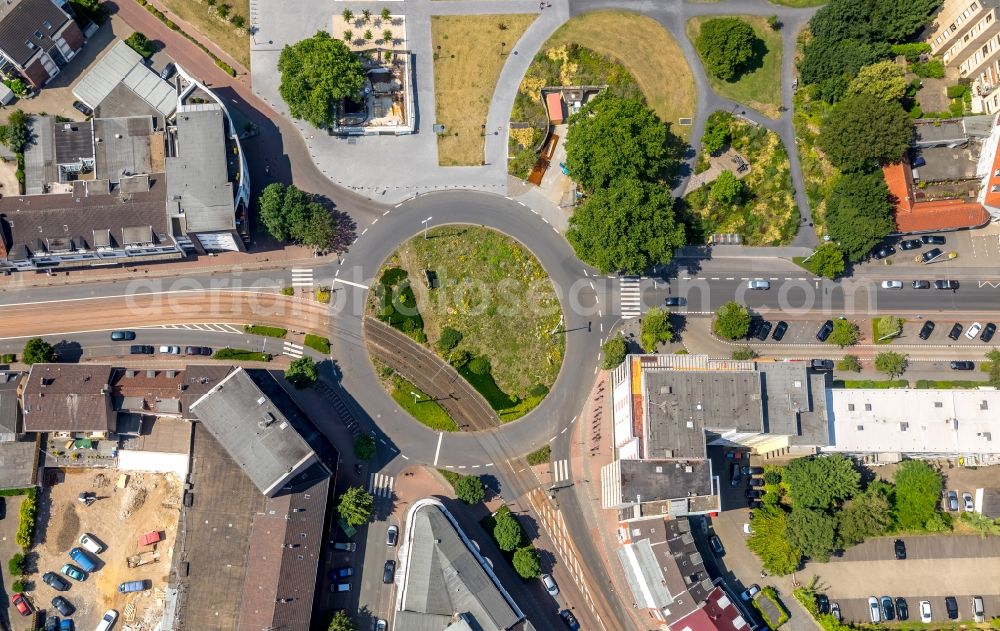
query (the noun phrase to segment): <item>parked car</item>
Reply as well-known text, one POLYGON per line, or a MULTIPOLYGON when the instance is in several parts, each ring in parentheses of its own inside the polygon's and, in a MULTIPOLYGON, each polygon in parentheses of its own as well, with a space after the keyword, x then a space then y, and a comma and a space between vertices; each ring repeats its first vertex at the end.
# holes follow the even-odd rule
POLYGON ((838 622, 842 621, 842 616, 839 604, 835 602, 831 604, 831 608, 830 613, 838 622))
POLYGON ((95 554, 101 554, 107 547, 90 533, 84 533, 79 539, 80 544, 89 551, 95 554))
POLYGON ((58 631, 59 625, 59 617, 50 615, 46 617, 44 626, 42 631, 58 631))
POLYGON ((908 620, 908 605, 906 600, 902 597, 897 597, 895 600, 895 607, 896 611, 897 619, 901 621, 904 621, 908 620))
POLYGON ((399 528, 395 525, 390 525, 387 531, 386 542, 387 546, 395 546, 397 543, 399 528))
POLYGON ((717 535, 713 535, 709 540, 710 547, 715 555, 721 557, 725 555, 725 550, 721 542, 721 541, 717 535))
POLYGON ((960 287, 959 282, 954 280, 935 280, 934 285, 936 289, 947 290, 951 290, 955 291, 960 287))
POLYGON ((901 250, 909 250, 916 249, 922 247, 923 242, 919 239, 911 239, 909 240, 903 240, 899 243, 901 250))
POLYGON ((896 253, 896 250, 892 246, 888 245, 884 245, 879 248, 872 253, 875 259, 881 260, 896 253))
POLYGON ((34 609, 23 593, 15 593, 12 598, 12 603, 20 614, 21 615, 27 617, 34 613, 34 609))
POLYGON ((56 573, 50 571, 43 573, 42 578, 43 582, 58 591, 66 591, 70 588, 70 584, 56 573))
POLYGON ((966 332, 965 335, 969 340, 975 340, 978 336, 982 329, 982 325, 978 322, 973 322, 973 323, 966 332))
POLYGON ((335 550, 345 551, 348 552, 352 552, 356 550, 356 543, 352 542, 333 542, 333 546, 335 550))
POLYGON ((878 599, 872 595, 868 600, 871 621, 873 624, 877 624, 881 622, 881 617, 878 599))
POLYGON ((951 329, 948 335, 950 339, 957 341, 961 335, 964 327, 959 323, 955 323, 951 329))
POLYGON ((926 321, 919 332, 918 337, 923 340, 927 340, 933 332, 935 328, 935 323, 932 321, 926 321))
POLYGON ((754 488, 748 488, 745 492, 745 496, 748 498, 757 498, 761 497, 765 494, 763 490, 754 488))
POLYGON ((749 479, 748 483, 750 487, 764 487, 765 483, 762 478, 753 477, 749 479))
POLYGON ((977 623, 981 623, 985 622, 984 602, 982 596, 973 596, 971 599, 971 604, 974 620, 977 623))
POLYGON ((830 610, 830 602, 828 598, 825 594, 817 594, 815 597, 816 604, 818 612, 822 614, 827 614, 830 610))
POLYGON ((897 560, 906 560, 906 549, 904 541, 900 539, 896 539, 894 542, 894 550, 895 556, 897 560))
POLYGON ((958 496, 957 491, 951 490, 946 493, 946 506, 948 511, 955 512, 959 510, 958 496))
POLYGON ((925 600, 919 602, 919 607, 921 622, 926 624, 932 622, 932 614, 931 603, 925 600))
POLYGON ((949 619, 954 620, 958 618, 959 615, 956 597, 950 596, 945 598, 945 603, 947 614, 949 619))
POLYGON ((121 593, 131 593, 143 591, 151 588, 151 581, 145 580, 134 580, 120 583, 117 590, 121 593))
POLYGON ((911 282, 914 289, 928 289, 931 287, 931 283, 926 280, 915 280, 911 282))
POLYGON ((816 339, 821 342, 825 342, 833 331, 833 324, 832 320, 827 320, 821 327, 816 335, 816 339))
POLYGON ((667 297, 664 304, 668 307, 678 307, 685 306, 687 303, 686 299, 682 297, 667 297))
POLYGON ((62 573, 79 582, 86 580, 87 574, 72 564, 64 564, 61 569, 62 573))
POLYGON ((946 239, 944 236, 934 235, 923 235, 920 240, 925 244, 943 245, 946 243, 946 239))
POLYGON ((181 350, 179 346, 169 345, 160 345, 159 348, 159 352, 162 353, 178 355, 180 354, 181 350))
POLYGON ((756 338, 761 341, 766 341, 770 333, 772 328, 772 324, 768 321, 761 321, 761 324, 756 333, 756 338))
POLYGON ((376 619, 374 627, 374 631, 387 631, 388 627, 387 621, 384 619, 378 618, 380 619, 376 619))
POLYGON ((730 466, 730 470, 731 486, 738 486, 742 478, 742 474, 741 469, 739 464, 734 462, 730 466))
POLYGON ((559 612, 560 617, 571 631, 579 631, 580 626, 577 620, 573 614, 568 609, 564 609, 559 612))
POLYGON ((71 105, 76 109, 86 116, 90 116, 93 114, 93 110, 89 106, 78 100, 71 105))
POLYGON ((343 578, 347 578, 353 576, 353 567, 347 567, 333 568, 330 573, 331 580, 336 580, 343 578))
POLYGON ((203 355, 207 356, 212 354, 211 349, 207 347, 193 346, 186 346, 185 349, 185 354, 188 355, 202 356, 203 355))
POLYGON ((752 535, 754 531, 753 530, 752 526, 748 523, 744 523, 743 526, 743 533, 746 535, 752 535))
POLYGON ((892 598, 888 596, 883 596, 881 599, 881 612, 884 620, 888 622, 895 618, 894 604, 892 598))
POLYGON ((747 286, 748 290, 770 290, 770 282, 763 280, 749 280, 747 286))
POLYGON ((130 341, 135 340, 136 336, 135 332, 131 331, 112 331, 111 336, 111 341, 130 341))
POLYGON ((759 467, 755 466, 754 467, 748 466, 744 466, 741 468, 743 475, 759 475, 764 473, 763 467, 759 467))
POLYGON ((950 366, 952 370, 970 371, 975 369, 975 361, 961 360, 959 361, 954 361, 950 362, 950 366))
POLYGON ((975 510, 974 501, 972 494, 968 492, 966 492, 962 495, 964 511, 968 512, 972 512, 975 510))
POLYGON ((331 592, 337 593, 342 592, 351 592, 351 582, 342 582, 331 585, 331 592))
POLYGON ((73 619, 65 618, 60 621, 59 631, 74 631, 74 626, 73 619))
POLYGON ((118 612, 113 609, 109 609, 104 614, 95 631, 107 631, 112 628, 118 617, 118 612))
POLYGON ((740 594, 741 599, 747 602, 751 601, 755 595, 761 591, 759 584, 754 584, 745 590, 740 594))
POLYGON ((920 257, 924 263, 928 263, 935 259, 943 254, 942 250, 939 248, 934 248, 923 253, 920 257))
POLYGON ((160 531, 154 530, 155 531, 150 531, 143 534, 138 538, 138 546, 150 546, 162 541, 162 535, 160 531))
POLYGON ((395 568, 395 561, 390 559, 385 562, 383 574, 383 583, 387 584, 391 584, 394 580, 395 568))
POLYGON ((896 280, 886 280, 881 283, 882 289, 891 289, 895 290, 898 289, 902 289, 903 285, 902 281, 896 280))
POLYGON ((827 359, 813 359, 810 363, 810 367, 815 370, 820 371, 832 371, 835 366, 833 360, 827 359))
POLYGON ((155 348, 150 345, 131 345, 130 348, 130 354, 136 355, 137 354, 152 354, 155 352, 155 348))
POLYGON ((162 80, 168 80, 174 75, 176 71, 176 67, 174 63, 171 62, 166 64, 166 65, 159 75, 162 80))
POLYGON ((980 340, 984 342, 990 342, 994 336, 996 329, 996 325, 993 323, 987 323, 984 327, 981 335, 980 340))
POLYGON ((777 341, 781 341, 787 331, 788 327, 787 322, 783 321, 779 321, 775 327, 774 331, 772 335, 772 340, 777 341))
POLYGON ((541 575, 540 578, 542 582, 550 596, 555 597, 559 595, 559 589, 556 583, 551 575, 546 573, 541 575))
POLYGON ((763 507, 763 502, 756 499, 751 498, 747 500, 747 505, 749 509, 759 509, 763 507))
POLYGON ((58 611, 63 617, 71 616, 75 612, 75 608, 67 599, 62 596, 56 596, 51 601, 52 607, 58 611))
POLYGON ((78 564, 84 571, 89 573, 94 571, 96 568, 96 564, 85 551, 77 547, 73 547, 69 552, 70 558, 78 564))

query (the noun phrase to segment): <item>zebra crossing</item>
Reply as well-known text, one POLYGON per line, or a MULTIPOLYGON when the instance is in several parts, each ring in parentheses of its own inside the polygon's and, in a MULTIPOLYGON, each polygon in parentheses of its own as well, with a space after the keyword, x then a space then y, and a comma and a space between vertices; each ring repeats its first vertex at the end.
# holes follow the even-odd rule
POLYGON ((567 459, 558 460, 553 463, 553 482, 561 482, 570 478, 569 471, 569 463, 567 459))
POLYGON ((293 287, 313 288, 313 269, 309 268, 292 268, 291 273, 292 279, 291 283, 293 287))
POLYGON ((282 354, 287 355, 296 359, 303 357, 303 346, 295 344, 286 340, 283 344, 282 354))
POLYGON ((140 327, 146 329, 176 329, 224 333, 232 333, 239 334, 243 333, 242 326, 233 324, 221 323, 198 323, 196 324, 168 324, 152 326, 140 327))
POLYGON ((379 473, 369 474, 368 491, 376 497, 389 498, 393 496, 394 477, 379 473))
POLYGON ((621 312, 622 319, 628 319, 635 318, 641 315, 641 295, 640 278, 626 276, 619 279, 619 289, 621 312))

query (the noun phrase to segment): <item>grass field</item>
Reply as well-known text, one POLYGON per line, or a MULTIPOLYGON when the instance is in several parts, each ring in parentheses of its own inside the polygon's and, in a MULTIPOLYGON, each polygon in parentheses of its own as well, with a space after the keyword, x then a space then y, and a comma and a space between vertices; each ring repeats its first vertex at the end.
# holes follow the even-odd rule
POLYGON ((398 405, 423 424, 433 429, 444 431, 458 431, 458 425, 450 416, 445 409, 413 384, 397 374, 390 378, 391 395, 398 405), (413 393, 417 394, 419 398, 415 400, 413 393))
POLYGON ((664 122, 671 123, 673 132, 689 141, 690 127, 677 125, 678 118, 693 117, 695 113, 696 93, 692 72, 677 42, 660 24, 651 18, 627 11, 598 11, 575 17, 559 28, 541 49, 546 50, 565 45, 576 44, 617 61, 634 77, 648 104, 664 122))
POLYGON ((825 4, 827 0, 768 0, 773 4, 797 8, 802 8, 819 6, 825 4))
POLYGON ((432 43, 434 47, 434 79, 436 110, 436 122, 445 126, 446 132, 438 137, 438 157, 440 165, 451 166, 480 165, 484 158, 484 144, 483 129, 499 75, 509 53, 536 16, 525 14, 496 15, 433 16, 431 24, 432 43))
POLYGON ((162 0, 163 5, 173 14, 192 25, 203 35, 228 53, 246 68, 250 68, 250 38, 245 29, 238 29, 228 22, 218 17, 217 8, 226 3, 230 8, 230 15, 241 15, 249 25, 249 0, 219 0, 215 7, 211 7, 203 0, 162 0))
MULTIPOLYGON (((873 344, 878 345, 887 345, 898 339, 899 335, 886 338, 887 339, 879 339, 882 337, 879 333, 879 324, 881 320, 881 317, 873 317, 871 324, 872 335, 871 339, 873 344)), ((899 318, 904 325, 906 321, 905 318, 899 318)))
MULTIPOLYGON (((778 109, 781 103, 781 69, 782 47, 780 32, 772 30, 768 25, 764 17, 742 16, 714 16, 712 17, 736 17, 752 26, 758 37, 764 42, 765 52, 761 65, 755 69, 742 75, 737 81, 729 82, 718 79, 709 73, 708 77, 712 86, 718 94, 749 106, 772 118, 777 118, 781 115, 778 109)), ((696 41, 702 24, 707 20, 713 18, 700 17, 689 20, 686 26, 687 35, 692 43, 696 41)))
POLYGON ((418 236, 405 243, 386 261, 384 269, 397 267, 408 271, 429 345, 434 349, 444 327, 451 327, 462 333, 462 340, 447 356, 465 352, 489 359, 491 369, 487 375, 475 375, 466 364, 460 369, 506 421, 521 415, 544 398, 544 389, 539 396, 540 385, 550 389, 558 374, 564 353, 564 337, 551 333, 559 328, 561 311, 552 283, 534 256, 515 241, 493 230, 466 226, 448 226, 429 230, 428 239, 418 236), (438 287, 430 290, 425 281, 424 270, 432 271, 437 275, 438 287))

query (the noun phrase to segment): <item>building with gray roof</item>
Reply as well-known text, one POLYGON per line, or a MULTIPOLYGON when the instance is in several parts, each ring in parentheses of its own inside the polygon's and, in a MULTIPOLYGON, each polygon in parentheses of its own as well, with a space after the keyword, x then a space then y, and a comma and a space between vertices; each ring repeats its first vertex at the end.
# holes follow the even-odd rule
POLYGON ((410 631, 438 631, 469 628, 484 631, 498 631, 510 629, 519 623, 525 616, 488 565, 441 502, 431 497, 414 502, 408 511, 399 555, 400 570, 402 577, 397 594, 394 628, 410 631))
POLYGON ((67 11, 62 8, 63 4, 50 0, 5 0, 0 6, 0 57, 8 75, 15 74, 10 71, 10 65, 35 88, 40 89, 54 77, 73 59, 86 42, 85 36, 67 11))
POLYGON ((191 404, 190 409, 265 496, 273 497, 281 493, 285 484, 319 460, 315 453, 269 398, 266 397, 242 368, 237 368, 218 383, 215 387, 191 404))
POLYGON ((57 123, 53 116, 38 116, 31 119, 30 126, 32 140, 24 150, 25 174, 25 190, 27 195, 36 195, 51 192, 68 192, 67 184, 84 173, 92 172, 94 168, 94 139, 91 121, 57 123))
POLYGON ((53 432, 73 435, 106 436, 116 429, 116 415, 112 405, 111 384, 113 370, 112 366, 92 364, 32 364, 22 394, 23 422, 24 432, 53 432))
POLYGON ((23 377, 23 373, 16 371, 0 371, 0 443, 10 442, 15 440, 22 431, 20 402, 18 389, 23 377))
POLYGON ((606 509, 620 509, 639 504, 662 503, 665 509, 659 513, 682 515, 715 512, 720 510, 718 491, 715 484, 717 477, 713 472, 711 460, 706 458, 688 460, 676 459, 669 460, 653 459, 636 460, 632 459, 616 459, 601 469, 602 488, 602 507, 606 509))
POLYGON ((143 58, 123 41, 118 41, 73 88, 73 94, 80 100, 101 116, 101 106, 113 93, 121 85, 165 119, 173 115, 177 108, 178 100, 176 89, 169 83, 163 80, 145 64, 143 58))

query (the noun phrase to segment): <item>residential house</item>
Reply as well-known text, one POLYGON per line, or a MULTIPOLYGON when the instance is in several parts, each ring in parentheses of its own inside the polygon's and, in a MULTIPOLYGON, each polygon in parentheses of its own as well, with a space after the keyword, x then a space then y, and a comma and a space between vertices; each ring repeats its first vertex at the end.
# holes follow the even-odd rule
POLYGON ((1000 0, 944 0, 924 38, 931 47, 931 53, 941 57, 946 66, 958 69, 960 77, 970 80, 973 93, 972 111, 990 113, 1000 112, 1000 94, 996 91, 1000 78, 1000 23, 997 12, 1000 7, 1000 0))
POLYGON ((61 68, 74 58, 86 42, 84 34, 65 8, 65 2, 57 0, 4 0, 0 5, 0 72, 15 69, 33 88, 40 89, 59 73, 61 68))
POLYGON ((22 392, 23 426, 25 432, 48 433, 74 438, 105 438, 115 431, 116 414, 113 407, 110 385, 114 369, 110 366, 94 364, 33 364, 31 368, 22 392))

